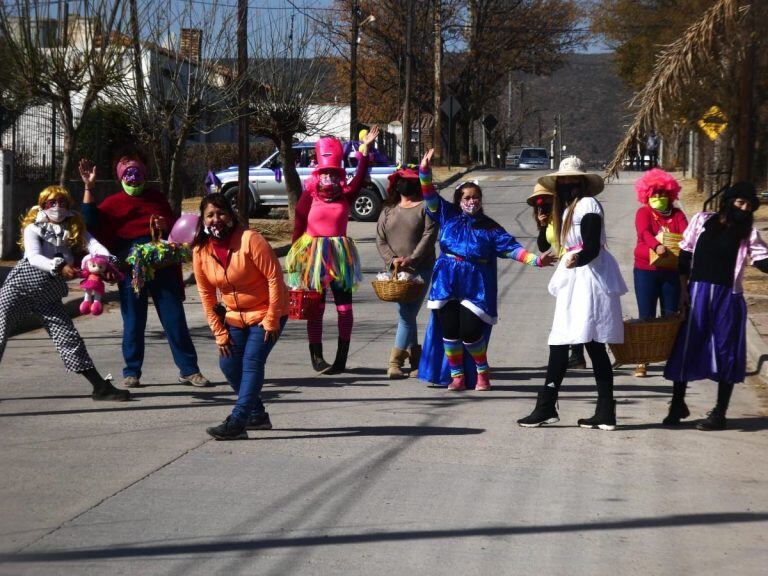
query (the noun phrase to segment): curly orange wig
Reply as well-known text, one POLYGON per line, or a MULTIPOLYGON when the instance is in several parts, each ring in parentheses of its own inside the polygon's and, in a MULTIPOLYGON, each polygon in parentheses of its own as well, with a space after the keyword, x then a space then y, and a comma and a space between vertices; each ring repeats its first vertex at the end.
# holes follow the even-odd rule
MULTIPOLYGON (((23 251, 24 249, 24 231, 27 226, 35 222, 39 212, 48 201, 53 200, 62 199, 66 201, 70 211, 74 211, 75 201, 69 193, 64 187, 56 185, 47 186, 39 195, 38 200, 38 205, 31 208, 21 220, 21 232, 18 244, 23 251)), ((67 241, 71 249, 84 251, 87 245, 86 238, 86 227, 82 216, 78 213, 72 212, 70 216, 62 223, 66 226, 69 232, 69 237, 67 241)))
POLYGON ((655 168, 646 172, 641 178, 636 181, 635 186, 638 201, 642 204, 647 204, 650 197, 655 194, 662 194, 669 198, 670 202, 677 200, 679 192, 681 188, 676 179, 670 174, 660 169, 655 168))

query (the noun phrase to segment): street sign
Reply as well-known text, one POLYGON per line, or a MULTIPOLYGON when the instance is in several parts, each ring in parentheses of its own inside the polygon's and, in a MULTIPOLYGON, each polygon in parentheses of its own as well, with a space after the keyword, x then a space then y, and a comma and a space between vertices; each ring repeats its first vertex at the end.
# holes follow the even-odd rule
POLYGON ((488 132, 492 132, 494 128, 498 125, 498 121, 495 116, 489 114, 485 116, 482 122, 484 126, 488 132))
POLYGON ((697 123, 698 125, 711 141, 715 141, 728 126, 727 118, 717 105, 710 108, 697 123))
POLYGON ((458 100, 451 94, 443 103, 440 109, 447 115, 449 119, 453 119, 461 110, 462 108, 458 100))

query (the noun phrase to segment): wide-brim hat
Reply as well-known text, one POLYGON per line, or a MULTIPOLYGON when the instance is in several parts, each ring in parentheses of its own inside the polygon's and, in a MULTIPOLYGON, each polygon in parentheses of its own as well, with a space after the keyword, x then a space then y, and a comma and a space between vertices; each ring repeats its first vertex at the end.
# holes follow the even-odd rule
POLYGON ((547 196, 550 197, 554 197, 554 193, 549 189, 543 185, 537 182, 534 187, 532 194, 525 201, 532 207, 537 205, 536 199, 547 196))
POLYGON ((575 156, 571 156, 562 160, 560 164, 557 172, 543 176, 538 179, 537 183, 551 190, 556 190, 556 180, 558 177, 573 176, 583 177, 588 182, 586 193, 589 196, 595 196, 603 190, 605 185, 603 177, 595 173, 587 173, 581 160, 575 156))

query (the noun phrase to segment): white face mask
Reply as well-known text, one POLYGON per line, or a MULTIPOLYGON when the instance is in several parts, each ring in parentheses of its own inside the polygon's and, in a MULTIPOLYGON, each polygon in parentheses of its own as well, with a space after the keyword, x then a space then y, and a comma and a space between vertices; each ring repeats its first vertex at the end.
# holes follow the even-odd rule
POLYGON ((60 223, 71 215, 70 211, 66 208, 58 206, 54 206, 43 211, 50 222, 56 223, 60 223))

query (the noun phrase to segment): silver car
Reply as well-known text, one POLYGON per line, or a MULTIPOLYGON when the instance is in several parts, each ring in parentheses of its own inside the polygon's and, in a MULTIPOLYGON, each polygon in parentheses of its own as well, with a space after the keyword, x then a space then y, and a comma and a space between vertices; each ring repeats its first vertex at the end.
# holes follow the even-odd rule
POLYGON ((550 160, 549 153, 546 148, 532 148, 523 148, 520 152, 519 159, 517 167, 520 169, 550 169, 550 160))
MULTIPOLYGON (((249 216, 265 216, 273 207, 288 207, 288 198, 282 175, 282 161, 279 150, 275 150, 268 158, 258 165, 249 167, 249 186, 250 194, 248 200, 249 216)), ((358 221, 372 222, 377 220, 386 194, 389 175, 396 170, 396 166, 374 166, 369 169, 369 176, 363 189, 356 200, 351 210, 351 216, 358 221)), ((316 168, 310 166, 311 158, 310 154, 314 151, 314 142, 305 142, 294 146, 294 153, 297 160, 297 171, 303 183, 316 168)), ((222 181, 222 191, 232 203, 236 206, 238 187, 238 166, 231 166, 215 174, 222 181)), ((345 167, 349 180, 354 174, 355 168, 349 165, 345 158, 345 167)))

